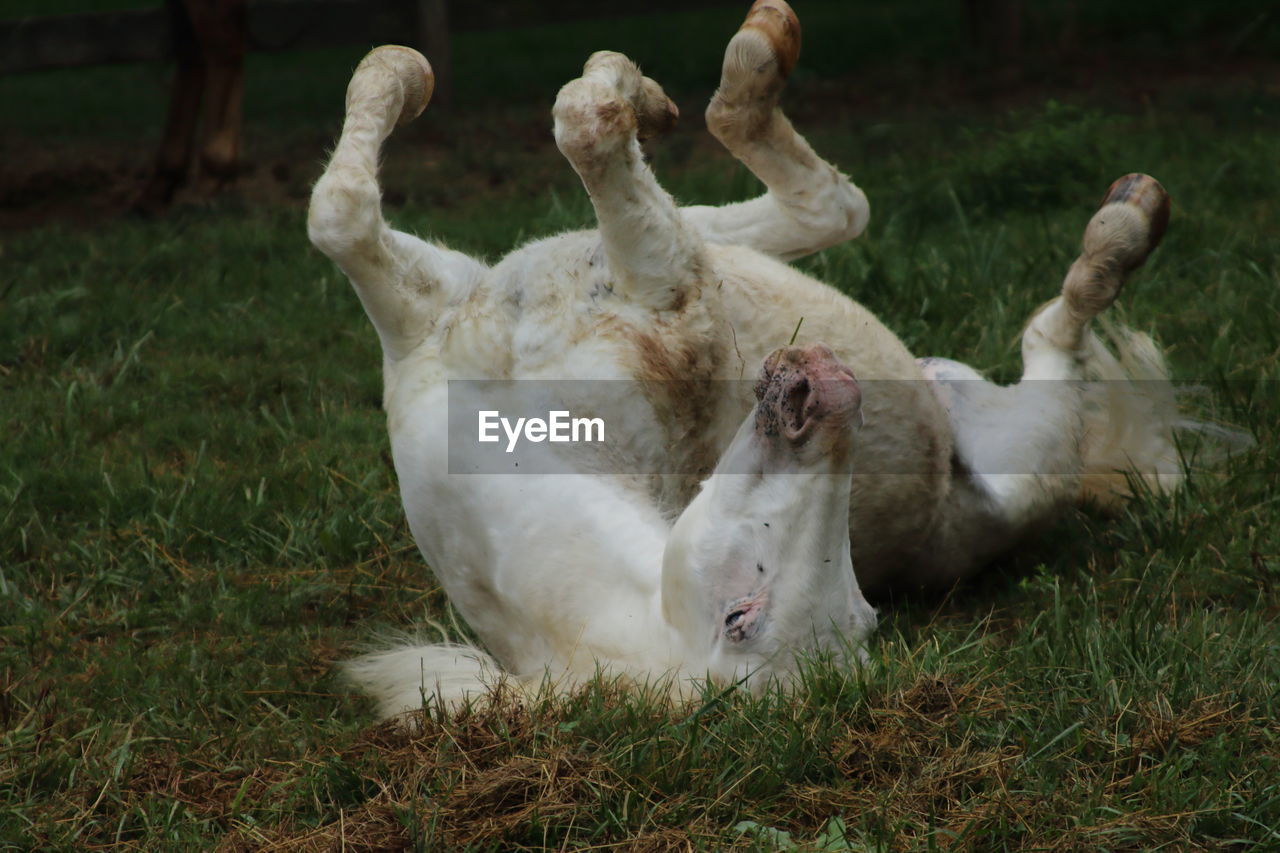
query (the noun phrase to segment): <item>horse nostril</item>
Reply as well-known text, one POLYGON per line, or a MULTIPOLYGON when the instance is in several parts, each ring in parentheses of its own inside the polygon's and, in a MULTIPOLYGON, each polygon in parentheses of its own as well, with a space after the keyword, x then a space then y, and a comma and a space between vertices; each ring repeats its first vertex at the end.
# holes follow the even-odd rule
POLYGON ((811 390, 810 382, 807 377, 801 377, 786 393, 785 401, 783 407, 786 417, 785 421, 793 432, 800 432, 808 419, 806 409, 811 390))
POLYGON ((768 593, 761 588, 748 597, 727 603, 726 608, 727 612, 723 620, 722 634, 725 639, 733 643, 740 643, 752 639, 761 631, 763 620, 763 611, 767 607, 768 593))

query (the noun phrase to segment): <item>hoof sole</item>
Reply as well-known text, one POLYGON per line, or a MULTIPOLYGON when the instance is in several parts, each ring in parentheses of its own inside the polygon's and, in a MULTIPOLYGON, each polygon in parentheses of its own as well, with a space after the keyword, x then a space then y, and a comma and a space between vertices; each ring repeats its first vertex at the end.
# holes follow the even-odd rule
POLYGON ((1126 269, 1132 269, 1141 264, 1152 251, 1160 244, 1168 225, 1171 209, 1171 201, 1167 192, 1159 182, 1151 176, 1139 173, 1132 173, 1116 180, 1105 195, 1100 208, 1100 213, 1112 205, 1126 205, 1136 210, 1147 223, 1147 237, 1126 259, 1126 269))
POLYGON ((376 48, 363 58, 357 68, 354 77, 364 68, 380 66, 391 71, 402 86, 404 99, 396 124, 405 125, 421 114, 428 104, 434 91, 434 73, 428 61, 420 52, 412 48, 396 45, 385 45, 376 48))
POLYGON ((797 15, 784 0, 756 0, 739 31, 753 30, 764 36, 771 46, 778 65, 779 74, 785 79, 794 68, 799 57, 801 45, 801 27, 797 15))

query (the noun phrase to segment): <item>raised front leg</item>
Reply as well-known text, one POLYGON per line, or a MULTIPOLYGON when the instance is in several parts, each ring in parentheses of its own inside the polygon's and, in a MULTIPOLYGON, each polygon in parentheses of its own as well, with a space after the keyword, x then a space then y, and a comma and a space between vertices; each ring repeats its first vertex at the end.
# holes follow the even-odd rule
POLYGON ((367 55, 354 72, 347 91, 345 120, 342 134, 326 170, 313 189, 308 220, 309 239, 348 275, 380 336, 386 356, 394 361, 404 357, 428 334, 444 309, 467 298, 487 268, 472 258, 391 229, 382 217, 377 171, 380 146, 398 123, 406 123, 421 113, 430 98, 434 82, 430 66, 422 55, 408 47, 382 46, 367 55))
POLYGON ((561 88, 553 110, 557 145, 579 175, 590 196, 597 218, 607 260, 624 296, 654 311, 675 310, 682 306, 706 266, 702 237, 686 224, 670 195, 662 189, 642 156, 639 139, 671 126, 677 110, 654 81, 642 76, 635 64, 619 53, 597 52, 588 59, 582 76, 561 88))
POLYGON ((706 112, 707 127, 769 190, 764 196, 749 201, 720 207, 704 206, 684 208, 683 213, 709 242, 745 245, 788 261, 860 235, 869 220, 869 205, 862 191, 830 164, 821 159, 792 126, 778 105, 785 82, 799 55, 801 34, 798 18, 784 0, 756 0, 742 26, 726 48, 720 85, 706 112))

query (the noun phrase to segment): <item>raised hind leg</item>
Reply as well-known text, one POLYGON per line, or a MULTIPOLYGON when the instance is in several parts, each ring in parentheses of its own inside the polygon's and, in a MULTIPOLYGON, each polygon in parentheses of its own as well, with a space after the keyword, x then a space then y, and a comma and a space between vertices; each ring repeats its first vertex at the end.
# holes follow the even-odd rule
POLYGON ((430 66, 418 52, 406 47, 382 46, 369 53, 354 71, 346 94, 346 114, 342 134, 325 171, 313 189, 308 219, 309 239, 348 275, 380 336, 385 355, 393 361, 401 359, 422 341, 447 307, 458 304, 475 288, 487 267, 464 254, 436 246, 390 228, 381 214, 377 159, 381 145, 397 124, 412 120, 425 108, 434 86, 430 66))
POLYGON ((745 245, 788 261, 860 235, 869 220, 869 205, 863 192, 838 170, 818 156, 781 111, 778 100, 799 54, 801 33, 798 18, 784 0, 757 0, 726 49, 720 85, 705 113, 709 130, 767 187, 767 194, 749 201, 716 207, 702 206, 683 208, 683 213, 708 242, 745 245))
POLYGON ((946 360, 925 358, 922 363, 952 421, 960 475, 947 512, 938 576, 925 581, 944 581, 1004 547, 1057 508, 1079 500, 1085 479, 1098 474, 1098 466, 1139 467, 1171 445, 1170 422, 1142 400, 1148 393, 1123 372, 1110 372, 1098 363, 1117 364, 1088 329, 1092 320, 1114 302, 1127 275, 1141 265, 1162 237, 1169 215, 1169 198, 1159 183, 1147 175, 1129 175, 1115 182, 1085 229, 1081 254, 1067 272, 1061 294, 1033 316, 1022 337, 1023 379, 1005 388, 985 381, 971 367, 946 360), (1096 382, 1101 375, 1114 381, 1096 382))

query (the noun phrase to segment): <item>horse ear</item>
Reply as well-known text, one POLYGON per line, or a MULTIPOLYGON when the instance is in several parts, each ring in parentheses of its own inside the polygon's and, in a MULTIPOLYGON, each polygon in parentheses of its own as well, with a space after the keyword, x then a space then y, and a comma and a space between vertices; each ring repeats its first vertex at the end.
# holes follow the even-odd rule
POLYGON ((770 576, 762 559, 758 538, 749 526, 758 522, 745 521, 742 515, 726 511, 723 489, 741 486, 736 477, 710 480, 677 521, 664 551, 662 597, 664 618, 687 637, 699 643, 715 643, 722 635, 734 639, 747 639, 758 631, 768 597, 767 583, 770 576))
POLYGON ((661 605, 663 618, 694 648, 699 648, 710 639, 705 629, 709 603, 700 566, 701 555, 704 551, 702 533, 713 520, 707 518, 712 508, 701 492, 677 519, 664 549, 661 582, 661 605))

